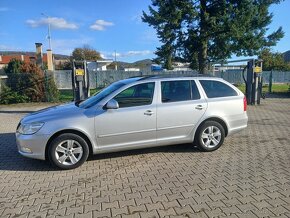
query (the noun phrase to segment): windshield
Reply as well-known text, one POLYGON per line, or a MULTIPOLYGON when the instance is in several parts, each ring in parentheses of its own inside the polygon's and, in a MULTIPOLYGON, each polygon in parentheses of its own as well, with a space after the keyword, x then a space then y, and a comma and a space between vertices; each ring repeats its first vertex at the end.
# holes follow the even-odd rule
POLYGON ((103 89, 99 92, 85 100, 77 105, 81 108, 87 108, 91 107, 95 105, 102 100, 108 96, 112 93, 120 88, 125 85, 129 83, 137 80, 137 78, 135 79, 128 79, 116 82, 103 89))

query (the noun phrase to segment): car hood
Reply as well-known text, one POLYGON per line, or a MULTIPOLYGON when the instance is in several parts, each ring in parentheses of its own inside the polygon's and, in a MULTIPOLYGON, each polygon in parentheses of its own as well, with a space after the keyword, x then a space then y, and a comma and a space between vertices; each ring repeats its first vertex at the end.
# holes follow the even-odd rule
POLYGON ((21 122, 25 123, 38 122, 44 122, 49 120, 49 121, 62 118, 63 119, 68 118, 73 116, 74 117, 78 115, 78 114, 82 114, 82 111, 84 111, 84 109, 77 107, 74 102, 72 103, 65 104, 63 105, 55 106, 43 109, 32 113, 24 117, 21 122))

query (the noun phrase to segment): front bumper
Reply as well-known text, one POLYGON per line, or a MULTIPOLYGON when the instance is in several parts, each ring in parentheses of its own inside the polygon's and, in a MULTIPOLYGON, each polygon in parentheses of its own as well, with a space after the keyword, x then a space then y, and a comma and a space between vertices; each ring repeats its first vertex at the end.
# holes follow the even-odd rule
POLYGON ((28 135, 24 135, 17 133, 16 134, 16 141, 18 149, 18 152, 22 155, 26 157, 36 159, 45 160, 45 151, 46 145, 49 139, 49 136, 51 135, 40 135, 36 133, 37 134, 28 135))

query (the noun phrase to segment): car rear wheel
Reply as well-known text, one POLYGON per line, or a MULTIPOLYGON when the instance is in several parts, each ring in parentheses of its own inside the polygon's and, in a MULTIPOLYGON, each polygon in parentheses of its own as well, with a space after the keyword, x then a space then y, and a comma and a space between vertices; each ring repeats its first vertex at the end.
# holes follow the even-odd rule
POLYGON ((225 131, 222 125, 219 123, 215 121, 205 121, 200 127, 197 132, 195 139, 195 141, 199 148, 204 151, 212 151, 216 150, 223 144, 225 136, 225 131))
POLYGON ((49 147, 49 158, 52 164, 61 169, 66 169, 64 170, 72 169, 76 168, 80 166, 87 160, 89 153, 89 149, 88 145, 85 140, 81 137, 75 134, 69 133, 65 133, 55 138, 51 143, 49 147))

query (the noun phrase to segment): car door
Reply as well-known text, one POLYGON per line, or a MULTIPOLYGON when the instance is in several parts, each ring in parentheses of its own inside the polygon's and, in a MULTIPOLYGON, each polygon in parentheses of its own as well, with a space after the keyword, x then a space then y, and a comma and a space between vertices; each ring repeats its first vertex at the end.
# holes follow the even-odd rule
POLYGON ((95 126, 98 146, 102 149, 106 147, 114 149, 120 147, 135 147, 149 145, 156 145, 156 97, 154 93, 155 87, 155 82, 148 82, 130 86, 132 87, 127 88, 115 96, 113 99, 117 101, 119 105, 119 109, 108 109, 98 115, 95 119, 95 126))
POLYGON ((160 100, 157 105, 157 144, 163 144, 189 142, 193 137, 193 130, 195 126, 201 118, 205 112, 207 107, 207 103, 205 99, 201 96, 199 92, 196 84, 194 80, 178 80, 174 81, 161 81, 161 93, 160 100))

